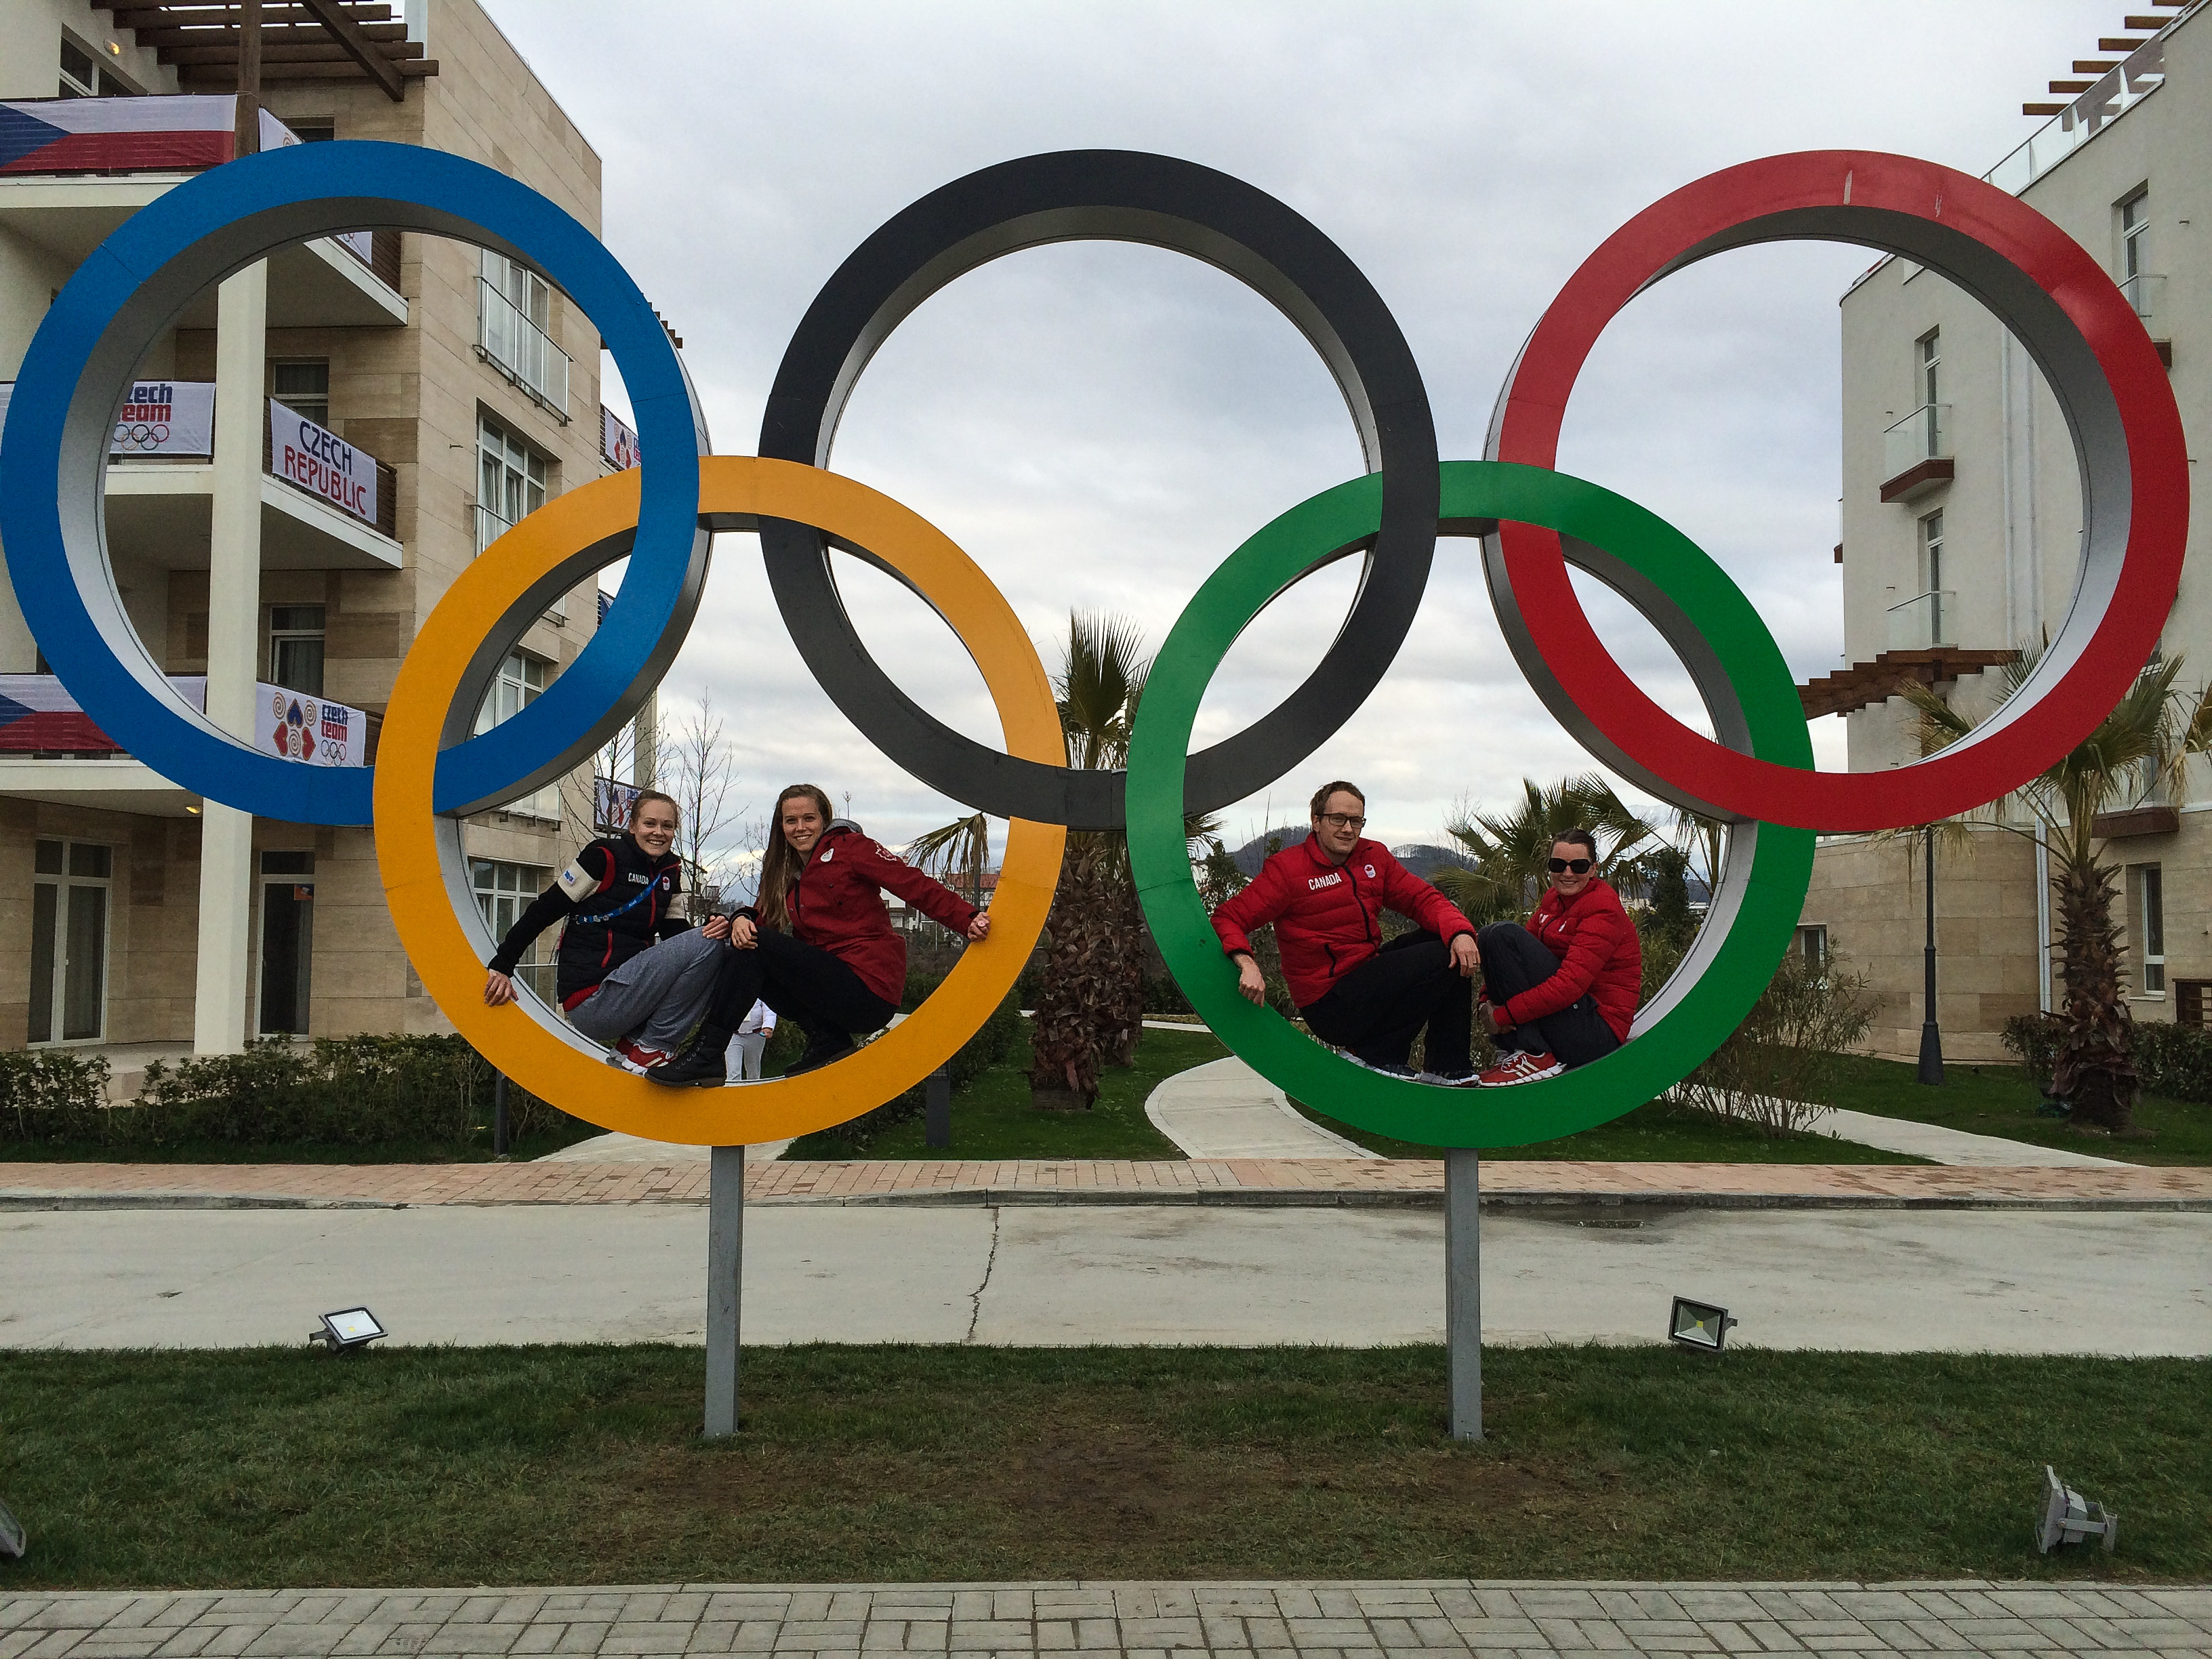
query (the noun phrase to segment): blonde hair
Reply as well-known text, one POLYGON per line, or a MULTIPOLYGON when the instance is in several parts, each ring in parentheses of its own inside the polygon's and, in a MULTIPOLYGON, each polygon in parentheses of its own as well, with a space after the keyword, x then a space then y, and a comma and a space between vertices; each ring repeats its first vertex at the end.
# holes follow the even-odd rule
POLYGON ((787 801, 804 797, 814 801, 826 827, 834 817, 829 796, 818 786, 798 783, 784 789, 777 798, 772 811, 755 907, 761 926, 781 933, 789 927, 788 893, 803 872, 805 861, 784 836, 781 811, 787 801))

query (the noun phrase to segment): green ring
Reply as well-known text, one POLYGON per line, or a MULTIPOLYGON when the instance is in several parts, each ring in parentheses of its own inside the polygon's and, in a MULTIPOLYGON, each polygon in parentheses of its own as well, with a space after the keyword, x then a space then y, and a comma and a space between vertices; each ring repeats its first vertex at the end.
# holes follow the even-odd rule
MULTIPOLYGON (((1359 1128, 1434 1146, 1507 1147, 1554 1139, 1615 1118, 1666 1091, 1710 1055, 1748 1013, 1790 945, 1809 884, 1814 832, 1761 823, 1743 902, 1705 969, 1668 1013, 1606 1059, 1542 1082, 1500 1090, 1449 1089, 1387 1078, 1351 1064, 1273 1012, 1246 1003, 1197 892, 1183 830, 1182 781, 1195 710, 1229 647, 1262 608, 1321 562, 1373 537, 1379 526, 1382 479, 1376 473, 1331 489, 1292 508, 1256 533, 1212 574, 1179 618, 1151 670, 1129 746, 1127 797, 1130 856, 1142 908, 1165 962, 1196 1010, 1231 1049, 1284 1091, 1359 1128)), ((1743 711, 1756 758, 1804 768, 1813 764, 1810 738, 1796 685, 1769 631, 1734 582, 1694 544, 1656 515, 1595 484, 1540 467, 1459 460, 1441 465, 1443 520, 1508 520, 1549 528, 1598 547, 1649 581, 1699 624, 1743 711)))

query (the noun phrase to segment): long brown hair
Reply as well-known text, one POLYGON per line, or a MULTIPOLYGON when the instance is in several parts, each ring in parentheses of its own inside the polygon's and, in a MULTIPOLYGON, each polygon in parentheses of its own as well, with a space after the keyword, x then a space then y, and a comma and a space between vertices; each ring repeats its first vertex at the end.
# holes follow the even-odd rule
POLYGON ((787 900, 789 891, 802 873, 806 861, 785 839, 781 821, 781 809, 786 801, 802 797, 811 798, 817 805, 826 830, 834 816, 829 797, 818 786, 799 783, 785 788, 778 796, 772 810, 756 905, 760 925, 780 933, 789 927, 787 900))

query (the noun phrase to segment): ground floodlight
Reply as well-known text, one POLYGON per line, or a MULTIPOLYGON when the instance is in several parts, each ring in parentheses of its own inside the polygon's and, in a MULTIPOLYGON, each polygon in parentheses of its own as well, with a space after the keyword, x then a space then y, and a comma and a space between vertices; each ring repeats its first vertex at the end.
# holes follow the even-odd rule
POLYGON ((1741 1322, 1729 1316, 1725 1309, 1677 1296, 1673 1300, 1668 1334, 1670 1340, 1686 1346, 1715 1352, 1723 1348, 1728 1330, 1741 1322))
POLYGON ((26 1553, 27 1546, 27 1534, 3 1503, 0 1503, 0 1556, 21 1559, 26 1553))
POLYGON ((322 1328, 310 1333, 309 1344, 324 1346, 334 1352, 355 1352, 386 1335, 386 1332, 368 1308, 362 1306, 320 1315, 322 1328))
POLYGON ((2045 1468, 2045 1504, 2039 1530, 2039 1552, 2046 1554, 2057 1545, 2079 1543, 2087 1537, 2100 1535, 2106 1553, 2114 1550, 2118 1516, 2097 1502, 2087 1500, 2075 1490, 2063 1483, 2049 1464, 2045 1468))

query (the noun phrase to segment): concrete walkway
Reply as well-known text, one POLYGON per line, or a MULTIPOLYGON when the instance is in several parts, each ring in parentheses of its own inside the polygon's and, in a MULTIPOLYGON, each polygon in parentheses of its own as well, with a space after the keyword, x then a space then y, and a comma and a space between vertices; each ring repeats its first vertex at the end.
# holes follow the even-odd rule
MULTIPOLYGON (((1490 1343, 1658 1341, 1675 1293, 1727 1306, 1742 1322, 1730 1343, 1776 1348, 2187 1355, 2212 1354, 2212 1213, 1856 1210, 1613 1210, 1550 1206, 1492 1210, 1481 1222, 1483 1319, 1490 1343)), ((1444 1316, 1443 1218, 1437 1208, 1231 1208, 1188 1206, 836 1206, 782 1205, 751 1209, 744 1224, 744 1340, 1038 1345, 1224 1343, 1370 1346, 1441 1340, 1444 1316)), ((367 1302, 400 1344, 702 1341, 708 1219, 702 1206, 660 1204, 337 1210, 19 1212, 0 1217, 0 1346, 118 1348, 301 1344, 319 1312, 367 1302)))
MULTIPOLYGON (((579 1141, 535 1160, 538 1164, 708 1164, 711 1150, 704 1146, 661 1142, 617 1132, 612 1132, 579 1141)), ((747 1146, 744 1152, 747 1164, 769 1162, 779 1158, 793 1142, 789 1139, 747 1146)))
POLYGON ((562 1589, 183 1591, 0 1595, 0 1659, 192 1659, 192 1656, 585 1655, 796 1654, 826 1659, 923 1652, 942 1659, 997 1659, 1044 1655, 1232 1655, 1244 1659, 1461 1659, 1489 1654, 1910 1652, 2203 1655, 2212 1651, 2212 1591, 2203 1588, 2004 1584, 1972 1579, 1936 1584, 1784 1583, 1505 1583, 1455 1580, 1399 1583, 743 1586, 699 1584, 562 1589))
POLYGON ((1284 1093, 1239 1058, 1231 1056, 1176 1073, 1158 1085, 1146 1101, 1146 1113, 1152 1124, 1190 1158, 1217 1159, 1267 1158, 1376 1158, 1379 1155, 1310 1121, 1292 1108, 1284 1093))
MULTIPOLYGON (((1240 1206, 1435 1206, 1441 1202, 1444 1168, 1439 1160, 1337 1158, 1300 1159, 777 1161, 747 1164, 747 1202, 763 1206, 1174 1204, 1240 1206)), ((1573 1162, 1491 1159, 1481 1166, 1486 1207, 1580 1204, 1714 1207, 2212 1209, 2212 1167, 2122 1165, 2105 1168, 1946 1168, 1929 1166, 1573 1162)), ((704 1158, 675 1162, 428 1164, 246 1164, 0 1163, 0 1209, 479 1206, 483 1206, 705 1204, 709 1168, 704 1158)))
POLYGON ((2124 1161, 1952 1129, 1913 1121, 1832 1108, 1807 1126, 1808 1132, 1879 1149, 1925 1158, 1945 1166, 1973 1168, 2124 1168, 2124 1161))

